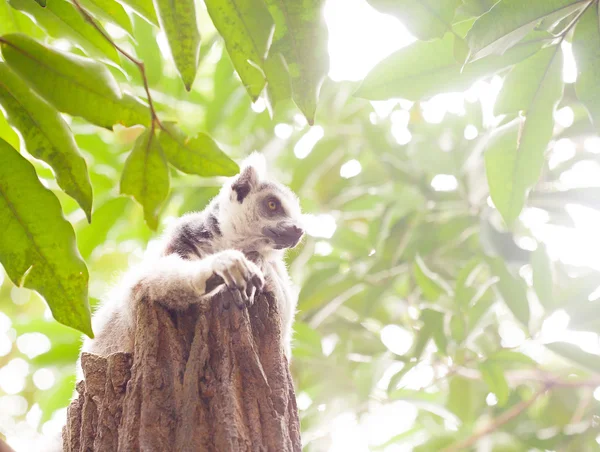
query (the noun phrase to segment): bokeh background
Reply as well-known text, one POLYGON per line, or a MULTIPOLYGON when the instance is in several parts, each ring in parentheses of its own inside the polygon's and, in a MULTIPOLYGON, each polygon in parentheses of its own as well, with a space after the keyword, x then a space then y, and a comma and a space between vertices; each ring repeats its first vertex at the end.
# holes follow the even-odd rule
MULTIPOLYGON (((600 268, 600 139, 574 93, 577 71, 569 39, 563 41, 565 94, 554 115, 554 130, 542 176, 514 227, 508 230, 490 200, 482 155, 485 141, 500 121, 492 110, 506 74, 488 76, 461 92, 442 93, 420 102, 397 99, 372 102, 352 96, 360 82, 380 60, 416 40, 396 17, 378 12, 364 0, 326 0, 324 12, 328 30, 329 75, 322 88, 315 127, 292 105, 280 107, 272 119, 263 100, 251 103, 203 6, 198 11, 203 37, 199 73, 191 94, 185 92, 171 60, 164 34, 137 16, 132 16, 137 44, 119 28, 105 24, 113 39, 145 61, 155 103, 189 133, 206 132, 236 161, 257 149, 266 155, 272 173, 299 194, 308 225, 306 240, 288 256, 291 277, 301 287, 292 368, 295 379, 305 448, 310 451, 434 451, 467 437, 533 396, 541 385, 559 382, 510 421, 498 427, 477 446, 483 451, 598 450, 600 383, 600 311, 597 305, 600 268), (514 316, 514 303, 531 307, 527 327, 514 316)), ((43 437, 59 430, 75 384, 74 372, 81 334, 54 321, 42 298, 28 289, 15 287, 0 270, 0 432, 16 451, 41 450, 43 437)), ((56 193, 76 231, 79 249, 90 270, 90 298, 94 306, 127 267, 143 259, 143 252, 159 236, 145 225, 141 207, 128 197, 119 196, 117 186, 126 156, 142 129, 117 127, 111 133, 74 118, 67 118, 88 164, 95 193, 94 222, 89 226, 74 201, 58 190, 51 170, 36 160, 38 174, 56 193)), ((161 230, 181 214, 204 208, 223 180, 186 175, 172 170, 172 192, 161 214, 161 230)), ((144 97, 143 88, 133 65, 126 76, 111 66, 112 73, 135 94, 144 97)), ((18 147, 19 139, 0 114, 0 135, 18 147)), ((31 19, 19 14, 21 24, 32 36, 44 36, 31 19)), ((72 43, 59 39, 51 43, 68 51, 72 43)))

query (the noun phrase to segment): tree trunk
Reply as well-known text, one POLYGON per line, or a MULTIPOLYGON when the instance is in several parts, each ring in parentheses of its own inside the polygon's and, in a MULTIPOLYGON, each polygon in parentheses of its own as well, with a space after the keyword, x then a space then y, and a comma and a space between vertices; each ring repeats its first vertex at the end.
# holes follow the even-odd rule
POLYGON ((142 302, 138 310, 134 354, 116 353, 105 358, 90 354, 82 354, 82 365, 85 378, 77 384, 78 397, 69 406, 67 423, 63 430, 63 442, 65 451, 254 451, 292 452, 301 450, 298 414, 292 380, 281 342, 281 327, 276 299, 269 295, 261 295, 250 309, 239 310, 227 292, 214 298, 204 310, 198 303, 183 312, 171 312, 158 303, 142 302))

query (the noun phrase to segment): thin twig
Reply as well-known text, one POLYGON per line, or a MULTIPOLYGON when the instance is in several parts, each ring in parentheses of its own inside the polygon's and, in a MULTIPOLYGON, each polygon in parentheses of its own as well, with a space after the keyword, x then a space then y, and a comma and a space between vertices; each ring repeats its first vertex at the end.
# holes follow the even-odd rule
POLYGON ((475 444, 482 438, 495 431, 516 417, 528 408, 542 395, 547 391, 548 387, 546 384, 530 398, 522 401, 503 413, 487 426, 467 438, 452 445, 442 450, 441 452, 455 452, 465 450, 475 444))
POLYGON ((121 54, 135 65, 140 71, 144 87, 146 93, 152 121, 151 128, 153 132, 156 124, 162 129, 163 127, 155 109, 150 90, 145 68, 143 61, 139 60, 115 43, 112 39, 96 22, 91 14, 80 4, 79 0, 72 0, 75 6, 87 22, 88 22, 121 54))

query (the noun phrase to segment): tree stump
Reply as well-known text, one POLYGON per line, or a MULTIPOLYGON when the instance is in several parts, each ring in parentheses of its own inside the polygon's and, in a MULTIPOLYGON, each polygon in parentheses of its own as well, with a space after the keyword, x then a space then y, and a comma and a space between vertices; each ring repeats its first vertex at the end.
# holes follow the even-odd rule
POLYGON ((238 309, 228 293, 217 295, 205 308, 196 303, 183 312, 170 311, 158 303, 143 302, 138 309, 134 353, 117 353, 104 357, 88 354, 81 355, 84 380, 77 384, 78 397, 69 405, 67 423, 63 429, 64 451, 220 451, 265 451, 289 452, 301 450, 299 423, 293 383, 281 342, 281 328, 277 302, 271 295, 261 295, 249 309, 238 309))

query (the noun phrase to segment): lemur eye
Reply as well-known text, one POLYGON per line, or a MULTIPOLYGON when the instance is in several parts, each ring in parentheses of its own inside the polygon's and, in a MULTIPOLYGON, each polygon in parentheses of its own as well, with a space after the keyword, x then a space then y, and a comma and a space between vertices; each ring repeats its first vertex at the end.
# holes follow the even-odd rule
POLYGON ((268 208, 273 211, 277 209, 278 205, 277 201, 273 200, 269 200, 268 203, 268 208))

